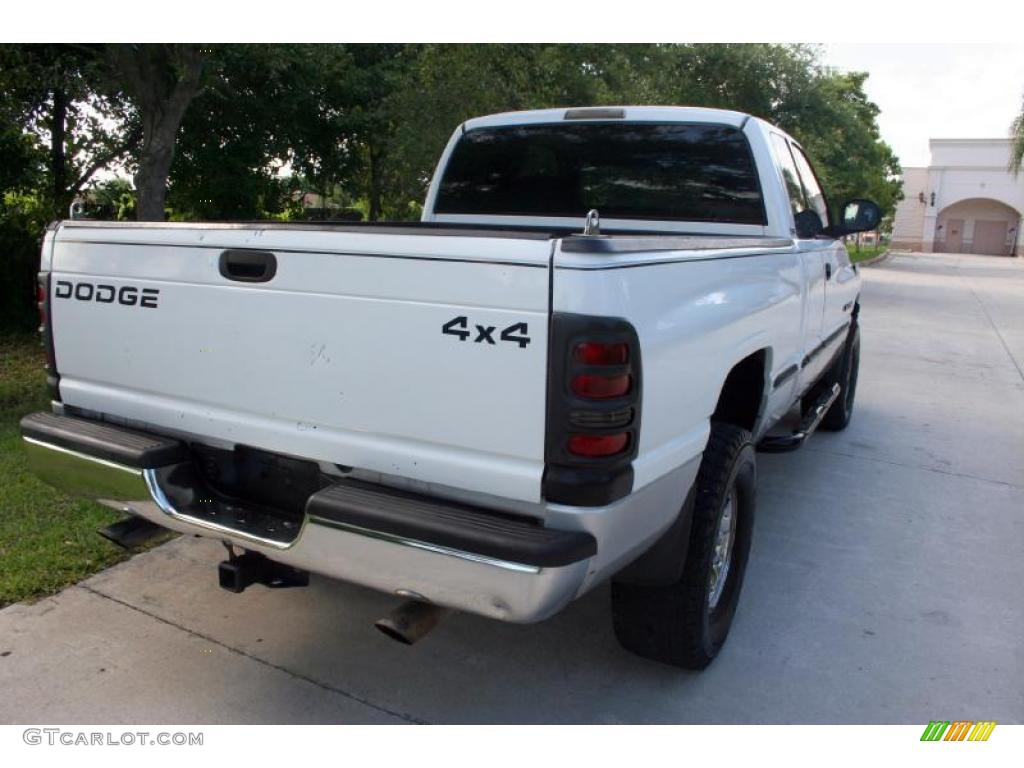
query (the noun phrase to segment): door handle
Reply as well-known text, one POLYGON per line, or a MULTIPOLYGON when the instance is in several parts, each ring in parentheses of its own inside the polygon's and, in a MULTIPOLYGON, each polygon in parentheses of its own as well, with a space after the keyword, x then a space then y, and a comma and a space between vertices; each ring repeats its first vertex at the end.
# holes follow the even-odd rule
POLYGON ((230 280, 244 282, 268 282, 275 276, 277 264, 275 255, 271 252, 245 249, 230 249, 222 252, 219 261, 219 270, 221 275, 230 280))
POLYGON ((825 267, 825 272, 826 280, 830 280, 832 275, 832 267, 831 263, 826 262, 825 267))

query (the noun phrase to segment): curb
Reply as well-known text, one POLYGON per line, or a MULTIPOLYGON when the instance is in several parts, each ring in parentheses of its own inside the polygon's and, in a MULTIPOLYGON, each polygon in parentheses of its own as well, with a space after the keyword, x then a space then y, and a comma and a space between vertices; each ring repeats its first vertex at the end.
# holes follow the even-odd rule
POLYGON ((857 262, 858 267, 872 266, 880 263, 887 259, 892 253, 891 248, 878 255, 868 260, 857 262))

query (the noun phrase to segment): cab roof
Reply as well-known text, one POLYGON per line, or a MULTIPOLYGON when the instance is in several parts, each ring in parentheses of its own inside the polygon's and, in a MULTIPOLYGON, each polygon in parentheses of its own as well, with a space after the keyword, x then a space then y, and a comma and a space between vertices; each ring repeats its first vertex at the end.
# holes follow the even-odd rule
POLYGON ((730 110, 680 106, 602 106, 518 111, 494 114, 470 119, 463 124, 463 130, 483 128, 533 124, 569 123, 593 121, 607 122, 618 120, 629 122, 660 122, 711 123, 739 128, 751 117, 747 114, 730 110))

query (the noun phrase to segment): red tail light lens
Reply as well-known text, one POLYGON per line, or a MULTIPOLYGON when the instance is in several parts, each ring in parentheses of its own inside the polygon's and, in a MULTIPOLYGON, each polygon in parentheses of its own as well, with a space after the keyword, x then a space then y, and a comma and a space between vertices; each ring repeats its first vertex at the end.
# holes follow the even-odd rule
POLYGON ((628 344, 622 343, 610 343, 585 342, 576 345, 574 352, 574 359, 579 363, 587 365, 623 365, 628 362, 629 354, 628 344))
POLYGON ((573 435, 569 437, 568 448, 572 454, 587 457, 608 457, 622 452, 629 446, 629 433, 620 433, 609 435, 573 435))
POLYGON ((47 322, 46 300, 47 302, 46 288, 42 284, 37 282, 36 291, 37 306, 40 323, 39 332, 44 334, 47 322))
POLYGON ((572 390, 577 396, 590 399, 607 399, 621 397, 627 394, 631 387, 631 379, 630 375, 609 376, 586 374, 580 374, 573 378, 571 384, 572 390))

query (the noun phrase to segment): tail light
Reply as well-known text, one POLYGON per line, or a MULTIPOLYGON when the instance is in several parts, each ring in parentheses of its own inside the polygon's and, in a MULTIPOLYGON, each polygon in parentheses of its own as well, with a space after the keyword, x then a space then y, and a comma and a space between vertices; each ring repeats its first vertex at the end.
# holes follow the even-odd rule
POLYGON ((40 272, 37 277, 36 294, 37 305, 40 321, 39 331, 41 335, 46 357, 47 383, 51 399, 56 401, 60 401, 59 386, 59 375, 57 371, 53 339, 50 300, 51 293, 50 288, 51 281, 49 272, 40 272))
POLYGON ((632 460, 636 457, 640 419, 641 367, 639 342, 635 329, 624 319, 559 313, 552 316, 549 353, 548 413, 545 453, 544 498, 550 501, 578 506, 602 506, 626 495, 632 490, 632 460))
POLYGON ((568 442, 568 449, 573 455, 588 457, 603 457, 616 455, 625 450, 629 442, 629 433, 618 433, 609 435, 591 434, 579 434, 570 436, 568 442))
POLYGON ((585 365, 623 365, 627 363, 629 358, 629 346, 624 343, 612 343, 582 342, 575 345, 573 355, 575 361, 585 365))
POLYGON ((605 399, 621 397, 629 393, 631 383, 630 375, 617 375, 611 376, 596 374, 581 374, 573 377, 571 386, 573 393, 580 397, 590 399, 605 399))

